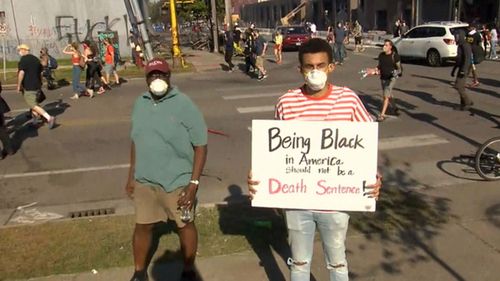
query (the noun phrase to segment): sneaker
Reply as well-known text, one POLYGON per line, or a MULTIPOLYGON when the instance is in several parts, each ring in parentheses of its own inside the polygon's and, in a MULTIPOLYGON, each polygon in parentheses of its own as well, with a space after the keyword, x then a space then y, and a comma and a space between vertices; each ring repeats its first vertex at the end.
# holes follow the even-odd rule
POLYGON ((71 97, 69 98, 75 100, 78 99, 79 99, 79 95, 78 94, 75 94, 71 97))
POLYGON ((48 126, 49 129, 53 129, 55 127, 55 123, 56 119, 54 116, 51 116, 47 122, 48 126))
POLYGON ((477 81, 474 82, 469 85, 471 87, 475 87, 479 86, 480 83, 477 81))

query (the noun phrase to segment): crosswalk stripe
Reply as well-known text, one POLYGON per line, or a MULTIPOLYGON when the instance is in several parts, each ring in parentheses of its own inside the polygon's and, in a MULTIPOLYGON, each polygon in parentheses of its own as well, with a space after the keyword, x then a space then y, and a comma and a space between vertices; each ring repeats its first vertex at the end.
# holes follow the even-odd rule
POLYGON ((239 113, 244 114, 249 113, 268 112, 272 112, 275 110, 275 106, 259 106, 255 107, 238 107, 237 110, 239 113))
POLYGON ((274 97, 283 95, 283 92, 279 92, 281 93, 269 93, 251 94, 240 95, 228 96, 223 96, 222 98, 225 100, 231 100, 248 99, 252 98, 269 97, 274 97))
POLYGON ((388 150, 404 148, 413 147, 425 146, 432 145, 449 143, 449 141, 433 134, 426 134, 422 135, 418 135, 398 137, 379 139, 379 150, 388 150))

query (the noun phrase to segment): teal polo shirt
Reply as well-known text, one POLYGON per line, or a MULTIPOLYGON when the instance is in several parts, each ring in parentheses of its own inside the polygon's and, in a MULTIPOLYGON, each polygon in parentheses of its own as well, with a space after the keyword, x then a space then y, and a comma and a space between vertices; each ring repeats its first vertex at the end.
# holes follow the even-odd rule
POLYGON ((201 112, 188 96, 180 92, 177 88, 173 88, 162 99, 155 101, 148 91, 137 99, 133 107, 131 137, 135 145, 135 180, 141 183, 160 186, 167 192, 171 192, 182 186, 186 186, 191 178, 194 158, 194 151, 193 146, 202 146, 207 144, 207 127, 201 112))

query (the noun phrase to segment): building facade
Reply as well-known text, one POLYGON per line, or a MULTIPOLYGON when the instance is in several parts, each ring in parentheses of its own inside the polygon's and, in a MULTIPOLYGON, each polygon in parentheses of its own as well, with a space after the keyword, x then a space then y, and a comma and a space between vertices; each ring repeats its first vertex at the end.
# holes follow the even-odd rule
MULTIPOLYGON (((494 23, 499 24, 500 12, 500 0, 308 0, 306 7, 306 15, 303 21, 313 22, 321 29, 325 29, 329 25, 338 21, 359 21, 365 29, 376 30, 385 30, 390 32, 396 19, 404 19, 410 27, 430 21, 445 21, 458 20, 471 23, 494 23)), ((299 5, 300 0, 268 0, 270 1, 241 5, 239 11, 241 19, 246 22, 252 22, 261 27, 272 28, 280 23, 280 19, 299 5)), ((300 17, 296 17, 294 23, 300 23, 300 17)))
POLYGON ((16 47, 21 43, 28 44, 36 56, 42 47, 47 47, 50 54, 56 57, 63 57, 62 50, 69 42, 75 41, 80 42, 87 39, 96 39, 99 32, 115 31, 118 36, 121 55, 130 55, 130 49, 127 42, 130 26, 126 9, 123 1, 118 0, 2 0, 0 3, 0 57, 5 53, 8 60, 18 59, 16 47))

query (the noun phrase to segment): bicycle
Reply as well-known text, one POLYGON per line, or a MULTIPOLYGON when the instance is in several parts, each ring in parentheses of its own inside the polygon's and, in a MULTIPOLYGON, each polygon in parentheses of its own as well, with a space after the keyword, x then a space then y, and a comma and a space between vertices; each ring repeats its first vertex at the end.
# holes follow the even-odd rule
POLYGON ((490 181, 496 180, 500 180, 500 136, 498 136, 490 139, 483 143, 479 148, 476 153, 475 158, 475 169, 478 174, 484 179, 490 181))

